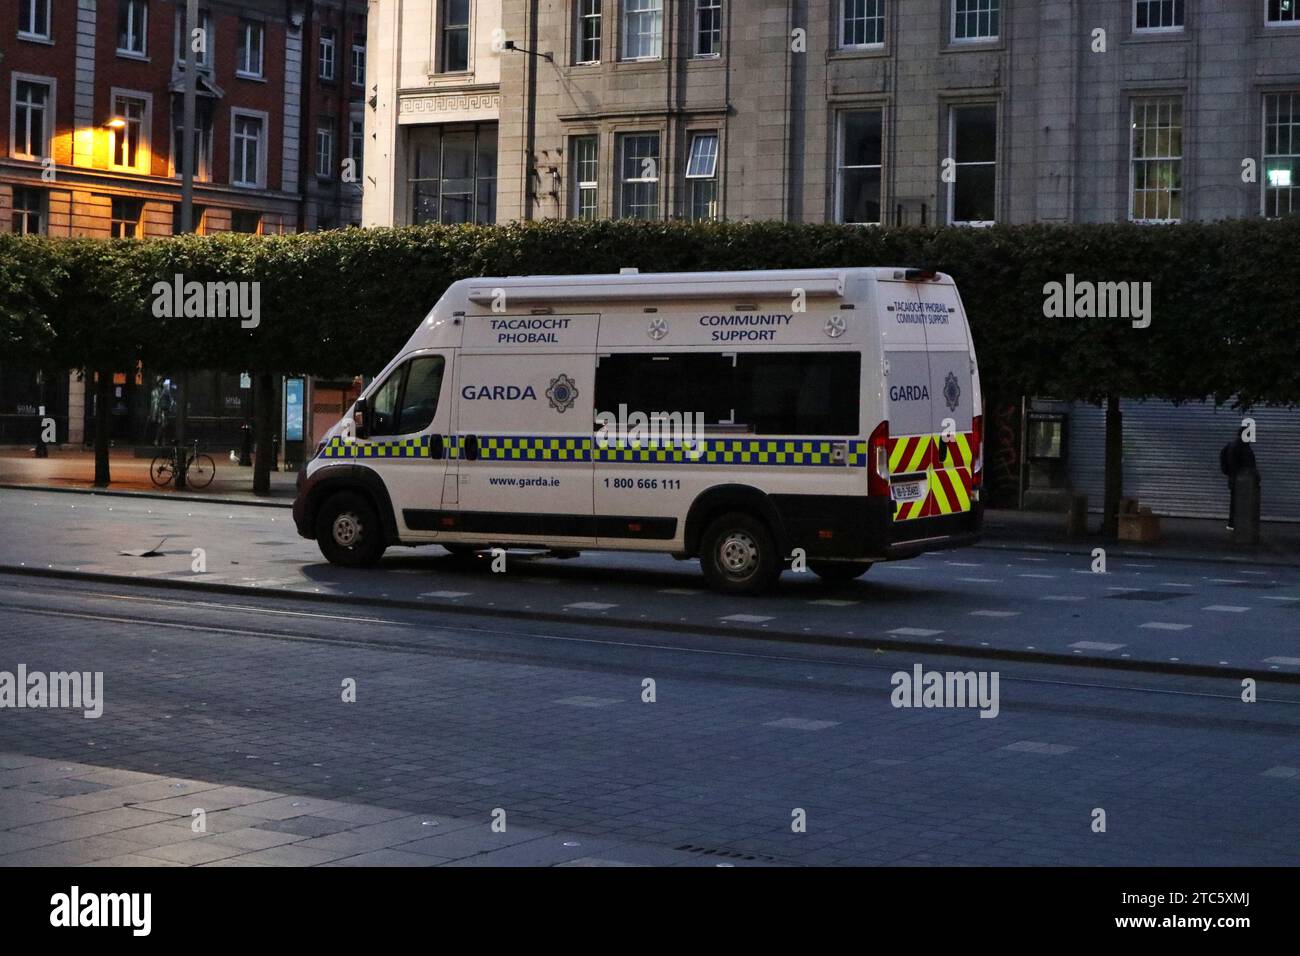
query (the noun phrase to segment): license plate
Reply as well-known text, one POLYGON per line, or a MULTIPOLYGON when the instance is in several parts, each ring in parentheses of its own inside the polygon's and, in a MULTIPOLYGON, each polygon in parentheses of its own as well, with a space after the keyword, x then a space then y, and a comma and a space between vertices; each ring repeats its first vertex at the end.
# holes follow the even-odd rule
POLYGON ((918 500, 924 497, 925 482, 920 481, 894 483, 890 486, 893 501, 905 502, 918 500))

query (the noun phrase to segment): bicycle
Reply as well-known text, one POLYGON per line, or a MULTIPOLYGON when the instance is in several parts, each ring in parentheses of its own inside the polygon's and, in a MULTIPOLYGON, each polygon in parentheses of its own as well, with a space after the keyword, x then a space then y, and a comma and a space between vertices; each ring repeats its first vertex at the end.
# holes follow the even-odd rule
POLYGON ((183 451, 177 443, 170 450, 155 457, 150 468, 150 478, 157 487, 165 487, 176 479, 178 473, 182 468, 188 486, 197 489, 207 488, 215 476, 215 462, 209 455, 199 453, 197 438, 191 450, 187 449, 183 451))

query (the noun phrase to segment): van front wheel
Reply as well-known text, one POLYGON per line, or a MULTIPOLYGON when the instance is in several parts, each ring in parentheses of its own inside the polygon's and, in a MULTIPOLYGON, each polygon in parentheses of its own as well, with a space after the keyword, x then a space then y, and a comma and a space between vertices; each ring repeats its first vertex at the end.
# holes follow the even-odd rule
POLYGON ((711 587, 724 593, 741 594, 755 594, 769 590, 779 577, 781 566, 772 535, 764 523, 747 514, 729 513, 712 522, 703 534, 700 560, 704 576, 711 587))
POLYGON ((368 500, 355 492, 341 492, 327 499, 318 512, 316 524, 316 539, 323 554, 331 563, 351 567, 365 567, 377 563, 386 549, 386 544, 378 515, 368 500))

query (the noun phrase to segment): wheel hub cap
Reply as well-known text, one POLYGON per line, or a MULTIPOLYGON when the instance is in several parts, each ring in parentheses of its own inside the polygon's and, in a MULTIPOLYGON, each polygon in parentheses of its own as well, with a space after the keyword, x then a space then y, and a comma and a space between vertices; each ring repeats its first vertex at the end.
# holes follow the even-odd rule
POLYGON ((735 576, 744 576, 756 566, 758 557, 758 550, 752 538, 743 532, 736 531, 728 534, 721 542, 719 555, 721 565, 726 572, 735 576))
POLYGON ((353 513, 342 513, 335 518, 332 529, 332 533, 335 543, 345 548, 354 546, 360 538, 362 533, 362 526, 357 516, 353 513))

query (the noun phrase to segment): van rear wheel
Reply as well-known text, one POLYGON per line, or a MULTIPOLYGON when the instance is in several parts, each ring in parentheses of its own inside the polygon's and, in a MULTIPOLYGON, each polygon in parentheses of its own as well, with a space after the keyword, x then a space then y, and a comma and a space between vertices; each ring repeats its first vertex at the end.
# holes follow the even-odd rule
POLYGON ((871 568, 873 562, 844 562, 810 561, 808 566, 819 578, 828 583, 844 583, 859 578, 871 568))
POLYGON ((371 566, 378 562, 387 546, 377 512, 367 499, 354 492, 341 492, 327 499, 318 512, 316 523, 316 539, 323 554, 331 563, 351 567, 371 566))
POLYGON ((710 523, 703 536, 700 560, 704 576, 711 587, 721 592, 735 594, 756 594, 769 590, 780 575, 781 565, 773 537, 763 522, 747 514, 730 512, 710 523))

